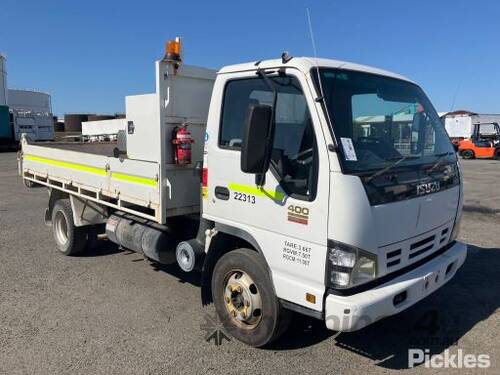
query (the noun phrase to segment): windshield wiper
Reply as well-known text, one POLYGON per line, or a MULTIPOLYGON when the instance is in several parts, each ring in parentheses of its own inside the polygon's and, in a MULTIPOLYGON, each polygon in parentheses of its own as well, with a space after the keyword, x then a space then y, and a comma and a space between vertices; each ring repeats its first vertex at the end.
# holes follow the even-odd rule
POLYGON ((438 166, 440 166, 444 159, 453 154, 453 152, 446 152, 444 153, 434 155, 439 158, 438 159, 427 172, 430 173, 435 170, 438 166))
POLYGON ((369 182, 375 178, 383 174, 389 170, 395 167, 405 160, 419 159, 420 157, 421 156, 410 155, 406 155, 400 158, 392 158, 386 160, 394 160, 396 159, 396 161, 390 165, 378 171, 369 177, 365 182, 369 182))

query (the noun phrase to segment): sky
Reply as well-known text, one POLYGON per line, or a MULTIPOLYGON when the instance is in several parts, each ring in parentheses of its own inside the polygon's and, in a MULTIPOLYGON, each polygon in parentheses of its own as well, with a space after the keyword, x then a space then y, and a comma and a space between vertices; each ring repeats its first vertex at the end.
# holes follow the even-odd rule
POLYGON ((377 67, 405 75, 419 84, 426 92, 438 111, 465 109, 482 113, 500 113, 500 0, 434 0, 408 1, 404 0, 294 1, 151 1, 105 0, 65 1, 2 0, 0 6, 0 52, 7 56, 8 84, 10 88, 37 89, 52 94, 53 112, 58 115, 71 112, 112 113, 125 111, 124 96, 154 92, 154 61, 163 57, 165 41, 180 35, 183 39, 184 63, 218 69, 225 65, 279 57, 284 50, 295 56, 313 56, 313 51, 306 18, 306 8, 310 9, 318 57, 339 59, 377 67))

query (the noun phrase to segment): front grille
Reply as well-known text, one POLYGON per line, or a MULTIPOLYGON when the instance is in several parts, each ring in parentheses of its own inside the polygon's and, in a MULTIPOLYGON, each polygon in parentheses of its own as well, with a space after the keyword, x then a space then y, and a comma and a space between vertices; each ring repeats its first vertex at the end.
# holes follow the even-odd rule
POLYGON ((433 235, 431 236, 419 241, 412 244, 410 246, 409 258, 411 259, 423 254, 433 249, 434 247, 434 241, 436 237, 437 236, 433 235))
POLYGON ((419 251, 410 252, 409 257, 411 259, 429 251, 430 249, 431 251, 434 247, 434 244, 431 244, 422 249, 418 250, 419 251))
POLYGON ((443 244, 446 240, 448 238, 447 233, 449 232, 449 228, 444 228, 446 229, 443 229, 441 233, 440 244, 443 244))
POLYGON ((429 237, 412 244, 411 243, 410 250, 412 250, 412 251, 426 244, 427 244, 435 239, 435 235, 433 235, 429 237))
POLYGON ((383 256, 385 269, 381 269, 382 274, 390 273, 409 265, 433 253, 443 246, 449 238, 449 234, 451 228, 449 223, 434 230, 413 238, 390 245, 381 247, 380 250, 383 256))
POLYGON ((388 268, 393 267, 399 264, 401 260, 401 249, 397 249, 389 252, 386 254, 387 262, 387 266, 388 268))

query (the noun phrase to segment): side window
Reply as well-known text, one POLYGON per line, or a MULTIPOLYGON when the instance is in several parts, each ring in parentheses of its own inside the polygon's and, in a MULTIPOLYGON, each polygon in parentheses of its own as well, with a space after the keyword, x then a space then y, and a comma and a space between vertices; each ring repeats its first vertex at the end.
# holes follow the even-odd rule
MULTIPOLYGON (((275 118, 276 123, 274 145, 272 155, 272 168, 278 176, 283 187, 287 193, 300 199, 310 200, 314 198, 317 174, 316 167, 316 141, 310 115, 304 95, 297 79, 293 77, 271 77, 278 91, 275 118)), ((241 148, 243 130, 248 107, 252 104, 265 104, 272 105, 273 93, 261 78, 257 78, 228 81, 226 86, 223 103, 219 144, 220 148, 227 148, 237 150, 241 148)))

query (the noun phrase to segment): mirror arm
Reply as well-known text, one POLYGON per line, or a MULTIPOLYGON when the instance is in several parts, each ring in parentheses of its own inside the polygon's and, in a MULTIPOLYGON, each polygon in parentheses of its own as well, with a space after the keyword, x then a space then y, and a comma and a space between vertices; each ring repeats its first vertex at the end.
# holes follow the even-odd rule
MULTIPOLYGON (((259 68, 257 71, 257 73, 264 81, 267 86, 272 90, 273 94, 272 111, 271 122, 267 136, 266 143, 266 158, 270 159, 273 145, 271 143, 272 139, 272 134, 274 133, 275 121, 275 111, 277 103, 277 95, 278 93, 275 86, 263 70, 259 68)), ((255 181, 256 185, 260 187, 265 184, 265 175, 267 171, 266 169, 255 175, 255 181)))
POLYGON ((277 91, 275 86, 269 78, 264 70, 260 68, 258 68, 256 74, 260 76, 264 81, 271 91, 272 90, 275 95, 277 91))
POLYGON ((262 188, 265 184, 265 173, 258 173, 256 174, 255 175, 255 184, 258 188, 262 188))
POLYGON ((277 99, 277 91, 275 86, 273 83, 266 74, 265 71, 260 68, 257 70, 257 74, 263 79, 265 83, 273 93, 273 108, 272 106, 273 114, 273 123, 274 121, 274 115, 277 99))

